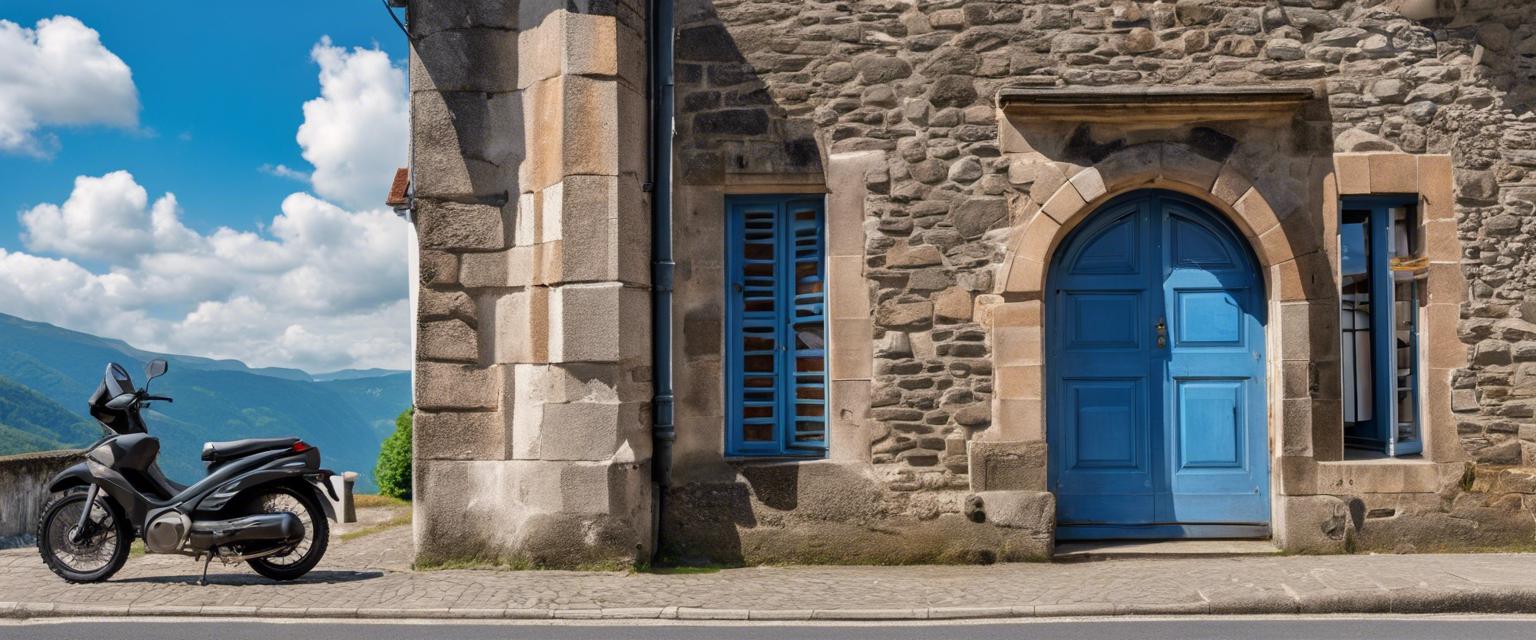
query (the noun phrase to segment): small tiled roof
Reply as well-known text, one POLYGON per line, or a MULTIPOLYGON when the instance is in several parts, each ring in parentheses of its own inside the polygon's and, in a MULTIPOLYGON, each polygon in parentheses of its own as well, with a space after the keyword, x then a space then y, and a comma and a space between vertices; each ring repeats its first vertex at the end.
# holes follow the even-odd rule
POLYGON ((409 204, 408 192, 409 184, 409 169, 405 168, 398 168, 394 176, 385 204, 393 208, 403 207, 409 204))

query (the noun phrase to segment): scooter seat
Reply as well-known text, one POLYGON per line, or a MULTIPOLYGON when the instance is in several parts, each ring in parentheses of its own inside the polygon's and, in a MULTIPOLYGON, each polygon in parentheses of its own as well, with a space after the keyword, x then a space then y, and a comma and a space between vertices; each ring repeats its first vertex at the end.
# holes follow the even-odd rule
POLYGON ((201 459, 210 462, 217 462, 245 456, 260 452, 288 448, 298 442, 300 438, 287 438, 257 439, 246 439, 231 441, 205 443, 202 450, 201 459))

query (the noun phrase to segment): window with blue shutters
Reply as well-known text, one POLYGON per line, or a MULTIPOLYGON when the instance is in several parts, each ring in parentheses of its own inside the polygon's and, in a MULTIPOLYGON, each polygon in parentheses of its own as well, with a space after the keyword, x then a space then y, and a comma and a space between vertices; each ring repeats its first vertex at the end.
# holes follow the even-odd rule
POLYGON ((822 456, 827 448, 826 311, 824 205, 821 197, 793 196, 744 196, 727 198, 727 289, 726 366, 727 389, 726 454, 736 456, 822 456))

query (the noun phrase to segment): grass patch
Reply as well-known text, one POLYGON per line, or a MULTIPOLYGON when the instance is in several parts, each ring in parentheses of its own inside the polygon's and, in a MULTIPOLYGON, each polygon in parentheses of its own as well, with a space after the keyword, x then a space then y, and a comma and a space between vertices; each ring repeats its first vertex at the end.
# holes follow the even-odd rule
POLYGON ((725 569, 738 568, 742 566, 730 564, 674 565, 655 566, 648 562, 632 563, 616 561, 584 563, 573 566, 552 567, 523 557, 504 557, 500 558, 473 558, 438 561, 418 562, 413 565, 413 569, 420 571, 463 570, 524 571, 536 571, 559 570, 572 571, 662 575, 697 575, 717 573, 725 569))
POLYGON ((637 568, 635 573, 641 573, 659 575, 689 575, 714 574, 731 567, 724 565, 706 565, 702 566, 650 566, 637 568))
POLYGON ((130 544, 129 557, 137 557, 146 555, 147 551, 142 540, 136 540, 130 544))
POLYGON ((632 564, 615 561, 609 562, 585 563, 570 567, 549 567, 521 557, 511 557, 498 559, 461 559, 431 562, 418 562, 413 564, 413 569, 419 571, 468 570, 521 571, 562 570, 588 572, 633 572, 637 568, 632 564))
POLYGON ((354 507, 359 508, 404 507, 411 507, 411 502, 391 497, 373 494, 360 494, 354 496, 354 507))
POLYGON ((393 528, 413 524, 413 513, 410 509, 395 514, 387 521, 345 533, 340 536, 341 540, 345 542, 382 532, 393 528))
POLYGON ((1536 544, 1528 543, 1513 543, 1506 545, 1473 545, 1433 544, 1415 545, 1412 551, 1405 553, 1396 553, 1391 550, 1383 549, 1375 549, 1359 550, 1354 553, 1365 555, 1409 555, 1432 554, 1526 554, 1536 552, 1536 544))
POLYGON ((521 559, 493 560, 471 559, 461 559, 436 562, 418 562, 413 564, 413 569, 420 571, 476 570, 520 571, 539 569, 536 565, 521 559))

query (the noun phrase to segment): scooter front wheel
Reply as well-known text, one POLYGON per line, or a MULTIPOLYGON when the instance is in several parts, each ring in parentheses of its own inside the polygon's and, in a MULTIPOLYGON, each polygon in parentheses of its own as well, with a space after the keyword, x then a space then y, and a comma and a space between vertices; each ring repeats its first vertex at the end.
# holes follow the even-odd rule
POLYGON ((248 560, 248 565, 259 574, 273 580, 284 581, 294 580, 306 574, 320 561, 327 549, 329 532, 327 519, 312 498, 285 487, 266 490, 252 500, 250 514, 289 512, 298 517, 304 529, 304 538, 292 548, 282 553, 248 560))
POLYGON ((40 517, 36 534, 39 551, 45 563, 54 573, 70 583, 87 583, 104 581, 121 569, 128 557, 133 533, 122 510, 103 493, 93 504, 87 505, 87 492, 76 490, 58 496, 45 506, 40 517), (89 509, 89 517, 83 520, 81 516, 89 509), (76 530, 84 522, 84 530, 76 530))

